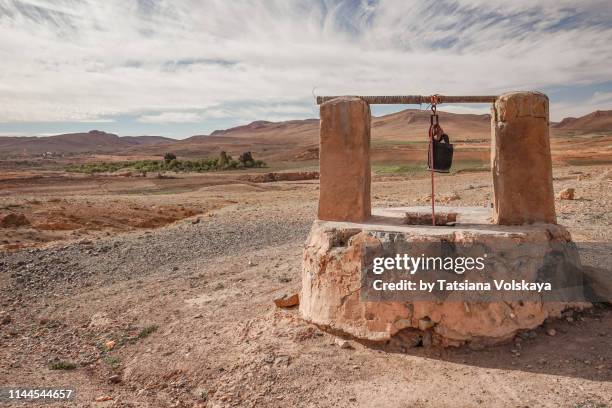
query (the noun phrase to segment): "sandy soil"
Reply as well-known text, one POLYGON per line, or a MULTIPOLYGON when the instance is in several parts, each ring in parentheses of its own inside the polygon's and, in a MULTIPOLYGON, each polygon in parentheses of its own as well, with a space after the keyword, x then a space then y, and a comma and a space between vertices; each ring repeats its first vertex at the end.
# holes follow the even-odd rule
MULTIPOLYGON (((24 386, 72 386, 77 388, 77 399, 63 406, 158 407, 224 406, 265 407, 287 406, 306 407, 603 407, 612 406, 612 309, 600 305, 581 314, 570 313, 562 320, 547 322, 546 327, 522 334, 509 344, 483 350, 416 348, 407 354, 389 353, 352 342, 353 349, 342 349, 335 344, 335 337, 301 321, 296 310, 277 309, 271 301, 282 294, 299 291, 302 246, 316 212, 318 181, 284 182, 256 184, 232 181, 204 176, 181 179, 32 179, 4 182, 0 198, 4 209, 16 205, 32 220, 31 237, 25 238, 18 228, 1 229, 5 239, 47 243, 41 247, 0 253, 0 384, 24 386), (86 225, 48 238, 39 226, 52 213, 59 218, 86 220, 93 215, 121 222, 94 228, 86 225), (142 228, 129 220, 157 218, 159 207, 176 219, 142 228), (52 370, 51 365, 60 361, 75 364, 72 370, 52 370), (545 334, 550 327, 556 330, 555 337, 545 334), (109 397, 106 402, 94 402, 99 397, 109 397)), ((605 167, 587 166, 555 168, 555 191, 575 186, 577 200, 556 202, 559 222, 569 227, 575 241, 609 243, 612 233, 610 174, 605 167)), ((374 206, 417 205, 428 192, 427 177, 378 176, 373 183, 374 206)), ((487 172, 438 177, 439 196, 454 197, 448 205, 489 205, 491 188, 487 172)), ((602 262, 596 255, 589 262, 602 262)))
MULTIPOLYGON (((237 202, 224 198, 225 187, 219 190, 211 190, 207 195, 203 187, 219 185, 244 184, 243 175, 234 173, 196 174, 169 174, 159 178, 154 174, 148 177, 92 176, 66 173, 59 171, 26 171, 5 174, 0 181, 0 217, 12 213, 25 215, 28 224, 13 228, 0 228, 0 249, 10 250, 36 246, 61 240, 71 240, 111 235, 115 233, 165 226, 179 220, 199 215, 206 216, 210 211, 237 202)), ((255 183, 248 183, 247 188, 259 189, 255 183)))

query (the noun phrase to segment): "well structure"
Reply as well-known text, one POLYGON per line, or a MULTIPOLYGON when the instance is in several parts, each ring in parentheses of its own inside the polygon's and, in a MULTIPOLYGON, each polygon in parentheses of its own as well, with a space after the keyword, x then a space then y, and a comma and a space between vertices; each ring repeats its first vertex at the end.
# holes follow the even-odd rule
MULTIPOLYGON (((475 97, 441 97, 442 102, 491 102, 491 174, 493 181, 493 209, 454 208, 459 217, 454 227, 406 225, 406 215, 411 209, 372 209, 370 195, 371 176, 370 159, 370 103, 418 103, 427 101, 426 97, 347 97, 320 97, 320 192, 318 212, 304 250, 300 312, 305 320, 365 341, 386 342, 399 339, 407 345, 422 344, 458 345, 477 342, 490 344, 510 339, 518 330, 535 328, 548 317, 557 315, 572 303, 565 299, 553 302, 536 295, 526 300, 519 297, 507 300, 473 301, 459 297, 440 300, 415 298, 373 299, 363 294, 364 282, 374 256, 392 256, 408 252, 422 242, 449 242, 455 249, 466 243, 487 248, 493 261, 494 274, 502 272, 507 276, 529 280, 541 280, 543 272, 556 268, 558 263, 574 266, 573 275, 579 268, 579 259, 576 251, 571 250, 571 237, 566 229, 556 224, 549 133, 549 103, 546 95, 536 92, 512 92, 497 96, 475 97), (514 251, 520 244, 528 245, 532 249, 514 251)), ((476 275, 465 274, 466 278, 479 279, 476 275)), ((580 277, 573 276, 574 283, 580 284, 580 277)))

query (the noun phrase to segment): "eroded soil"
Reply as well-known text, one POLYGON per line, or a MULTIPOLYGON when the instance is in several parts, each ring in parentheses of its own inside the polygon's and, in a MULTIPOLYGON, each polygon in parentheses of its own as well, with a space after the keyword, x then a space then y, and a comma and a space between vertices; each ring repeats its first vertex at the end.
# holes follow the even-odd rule
MULTIPOLYGON (((131 219, 153 216, 164 206, 172 207, 177 219, 160 228, 113 227, 78 229, 80 236, 58 234, 41 247, 5 251, 0 257, 0 384, 27 386, 72 386, 77 388, 77 400, 64 406, 159 407, 173 406, 318 407, 526 407, 599 407, 612 406, 612 309, 602 306, 547 323, 547 327, 523 334, 511 343, 483 350, 415 348, 408 354, 390 353, 351 342, 353 349, 339 348, 335 337, 301 321, 296 309, 276 309, 273 298, 300 290, 301 249, 316 212, 318 181, 282 182, 261 184, 212 182, 199 178, 171 181, 161 187, 148 180, 112 181, 103 193, 89 181, 82 181, 79 188, 61 181, 36 185, 17 182, 10 187, 15 194, 2 194, 3 205, 17 205, 36 224, 63 205, 63 216, 87 220, 90 216, 131 219), (74 363, 74 370, 54 370, 49 367, 58 362, 74 363), (554 327, 554 337, 545 333, 554 327), (191 216, 179 208, 196 212, 191 216)), ((555 170, 555 192, 567 187, 577 188, 575 201, 557 201, 558 222, 568 226, 577 242, 611 242, 611 178, 604 167, 560 167, 555 170)), ((491 186, 487 172, 438 177, 438 193, 452 205, 489 205, 491 186)), ((421 204, 429 189, 428 178, 375 177, 372 196, 375 207, 421 204)), ((33 228, 32 243, 46 230, 33 228)), ((594 255, 589 262, 600 263, 603 257, 594 255)), ((1 229, 3 234, 20 232, 16 229, 1 229)))

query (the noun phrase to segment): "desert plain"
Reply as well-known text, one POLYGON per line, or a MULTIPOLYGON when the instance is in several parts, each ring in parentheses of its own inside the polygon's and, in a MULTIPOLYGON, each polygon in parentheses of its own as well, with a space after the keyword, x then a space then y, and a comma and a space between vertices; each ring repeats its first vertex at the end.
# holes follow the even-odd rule
MULTIPOLYGON (((272 300, 300 291, 302 248, 317 210, 317 120, 257 123, 176 142, 161 138, 150 144, 114 143, 114 135, 89 132, 95 142, 75 150, 70 138, 51 147, 33 139, 0 142, 0 216, 0 384, 36 387, 75 387, 76 399, 58 406, 139 407, 274 407, 281 406, 312 407, 607 407, 612 405, 612 307, 600 303, 581 311, 570 311, 536 329, 522 332, 506 344, 485 348, 414 348, 402 353, 384 345, 375 347, 337 336, 301 321, 296 308, 278 308, 272 300), (216 157, 222 150, 236 157, 247 150, 267 164, 262 168, 198 173, 182 172, 140 172, 129 169, 97 173, 75 173, 66 170, 68 165, 161 158, 168 151, 182 158, 216 157)), ((612 111, 599 111, 581 118, 565 120, 550 127, 557 220, 569 229, 577 245, 598 244, 581 258, 586 265, 605 265, 610 260, 612 215, 612 111), (565 189, 574 189, 574 199, 559 199, 565 189)), ((372 207, 427 205, 430 186, 424 167, 428 113, 410 110, 372 119, 372 207)), ((453 172, 437 177, 437 198, 444 205, 490 207, 492 187, 488 168, 490 118, 486 115, 442 114, 441 120, 457 149, 453 172)))

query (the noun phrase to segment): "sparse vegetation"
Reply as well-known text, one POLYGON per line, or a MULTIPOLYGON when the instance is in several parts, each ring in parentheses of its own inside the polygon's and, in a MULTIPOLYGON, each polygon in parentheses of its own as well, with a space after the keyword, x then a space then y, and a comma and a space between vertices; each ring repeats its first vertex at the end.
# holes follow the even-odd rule
POLYGON ((571 159, 567 160, 567 164, 574 166, 585 166, 608 165, 612 165, 612 160, 605 158, 587 158, 571 159))
POLYGON ((143 339, 147 337, 153 333, 158 329, 158 326, 156 325, 149 325, 151 326, 147 326, 140 331, 138 335, 139 340, 140 339, 143 339))
POLYGON ((111 172, 115 172, 119 170, 132 170, 142 172, 161 172, 165 171, 182 172, 202 172, 251 168, 258 168, 265 167, 265 162, 258 160, 254 160, 251 153, 247 152, 241 155, 239 160, 235 160, 229 155, 222 151, 219 157, 210 159, 178 160, 174 154, 168 153, 165 155, 163 160, 147 160, 116 162, 104 162, 68 165, 65 170, 69 172, 93 174, 94 173, 111 172))
POLYGON ((93 173, 110 172, 114 172, 127 167, 131 165, 136 162, 100 162, 98 163, 77 164, 68 166, 64 169, 69 172, 84 173, 92 174, 93 173))
POLYGON ((165 163, 169 163, 170 161, 178 159, 177 158, 177 156, 173 153, 166 153, 164 156, 164 161, 165 163))
POLYGON ((577 403, 572 407, 575 408, 606 408, 605 404, 589 400, 586 401, 577 403))
POLYGON ((425 165, 412 164, 400 165, 373 164, 373 169, 376 174, 383 174, 387 175, 396 174, 413 174, 427 171, 425 165))
MULTIPOLYGON (((377 174, 388 175, 427 175, 427 168, 426 163, 422 162, 420 163, 392 164, 372 164, 373 171, 377 174)), ((457 159, 453 161, 450 173, 453 174, 464 172, 476 172, 489 170, 489 163, 484 161, 476 160, 469 160, 457 159)))
POLYGON ((112 368, 116 368, 121 364, 121 360, 117 357, 112 356, 108 356, 103 359, 103 360, 108 366, 112 368))
POLYGON ((50 362, 49 368, 52 370, 72 370, 76 368, 76 364, 70 361, 64 360, 59 360, 51 363, 50 362))
POLYGON ((201 392, 200 390, 199 396, 201 400, 206 401, 209 399, 208 391, 206 390, 202 390, 201 392))
POLYGON ((228 165, 231 159, 232 158, 228 156, 225 151, 221 151, 219 157, 218 162, 218 166, 223 168, 224 167, 228 165))

